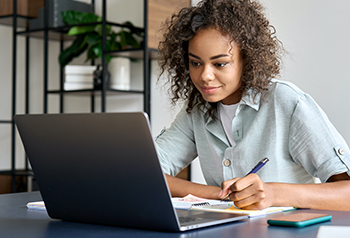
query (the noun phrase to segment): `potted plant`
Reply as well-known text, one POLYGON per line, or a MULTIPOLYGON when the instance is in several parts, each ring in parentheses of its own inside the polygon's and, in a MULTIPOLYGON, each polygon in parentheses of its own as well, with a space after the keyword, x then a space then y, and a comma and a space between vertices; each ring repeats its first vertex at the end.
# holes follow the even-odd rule
MULTIPOLYGON (((76 37, 72 44, 60 53, 59 57, 59 61, 62 68, 63 68, 76 57, 77 57, 87 50, 87 55, 86 60, 93 60, 98 58, 102 58, 103 53, 102 48, 102 22, 102 18, 96 14, 74 11, 66 11, 61 13, 63 21, 68 25, 73 25, 67 34, 72 36, 75 35, 76 37), (81 26, 73 26, 79 24, 81 26), (89 24, 87 25, 81 25, 83 24, 89 24)), ((141 46, 144 35, 144 31, 135 28, 131 22, 125 22, 123 25, 130 27, 123 27, 117 32, 113 31, 111 25, 106 24, 106 51, 113 51, 130 48, 140 48, 141 46)), ((106 59, 107 63, 112 59, 112 55, 107 54, 106 59)))

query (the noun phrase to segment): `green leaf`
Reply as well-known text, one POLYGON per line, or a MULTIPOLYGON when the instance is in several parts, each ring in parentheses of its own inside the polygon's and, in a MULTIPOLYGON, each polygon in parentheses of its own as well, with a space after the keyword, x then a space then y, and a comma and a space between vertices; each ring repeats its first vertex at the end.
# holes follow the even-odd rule
MULTIPOLYGON (((67 64, 74 58, 78 56, 86 50, 87 50, 87 60, 101 58, 103 53, 102 50, 102 23, 101 25, 102 18, 92 13, 79 12, 75 11, 66 11, 61 13, 63 20, 66 24, 72 25, 83 24, 96 23, 96 24, 85 26, 72 26, 67 35, 75 35, 77 36, 72 45, 62 52, 59 58, 61 66, 63 67, 67 64)), ((125 22, 124 24, 131 27, 130 29, 126 27, 122 27, 118 33, 114 32, 111 25, 106 25, 106 51, 114 51, 127 48, 140 48, 140 37, 144 39, 144 34, 143 30, 136 29, 131 22, 125 22)), ((106 59, 107 63, 114 56, 106 53, 106 59)))
POLYGON ((107 42, 107 49, 111 51, 113 51, 120 50, 121 48, 121 44, 116 40, 117 34, 113 33, 110 38, 107 42))
POLYGON ((132 33, 124 31, 121 31, 120 34, 120 42, 122 49, 128 48, 128 46, 136 48, 140 47, 139 43, 137 41, 133 36, 132 33))
POLYGON ((94 53, 97 57, 102 58, 102 44, 100 43, 95 45, 92 47, 92 49, 94 53))
POLYGON ((144 32, 142 30, 136 29, 134 25, 129 21, 127 21, 122 24, 128 26, 132 27, 133 28, 128 28, 128 29, 131 33, 136 35, 142 37, 144 36, 144 32))
POLYGON ((100 36, 97 34, 99 33, 93 32, 86 35, 86 41, 89 45, 90 46, 97 44, 95 43, 100 43, 102 40, 100 36))
POLYGON ((124 25, 134 27, 134 25, 129 21, 127 21, 122 24, 124 25))
MULTIPOLYGON (((87 60, 92 59, 101 58, 102 60, 102 45, 100 44, 99 44, 95 45, 96 46, 90 48, 88 52, 89 52, 90 52, 90 56, 96 57, 94 58, 87 58, 87 60)), ((111 59, 112 57, 111 55, 106 55, 105 58, 106 56, 106 61, 108 64, 111 59)), ((88 54, 89 57, 89 53, 88 54)))
POLYGON ((70 28, 69 32, 66 34, 71 35, 76 35, 83 34, 91 32, 94 32, 95 31, 95 27, 94 25, 88 26, 77 26, 70 28))
POLYGON ((89 23, 100 22, 102 18, 93 13, 80 12, 71 10, 72 11, 67 11, 61 12, 62 18, 65 23, 69 25, 82 24, 89 23))
MULTIPOLYGON (((113 33, 111 25, 108 25, 107 23, 106 28, 106 36, 107 36, 113 33)), ((96 26, 97 31, 100 36, 101 38, 102 36, 102 28, 103 28, 102 24, 100 24, 96 26)))
POLYGON ((72 61, 72 59, 78 56, 87 49, 88 45, 86 42, 85 37, 84 35, 78 35, 74 41, 73 41, 72 45, 67 48, 63 51, 61 53, 59 57, 59 61, 62 68, 70 62, 72 61))
POLYGON ((118 35, 120 36, 120 44, 122 48, 126 46, 126 41, 125 32, 124 31, 120 31, 118 35))
POLYGON ((106 63, 108 64, 112 58, 112 56, 110 55, 106 55, 106 63))
POLYGON ((120 50, 121 48, 120 44, 114 40, 113 39, 109 39, 111 40, 106 41, 106 50, 109 51, 113 51, 120 50))
POLYGON ((87 56, 86 61, 90 60, 94 60, 94 59, 98 58, 98 57, 93 50, 93 47, 89 47, 87 52, 87 56))

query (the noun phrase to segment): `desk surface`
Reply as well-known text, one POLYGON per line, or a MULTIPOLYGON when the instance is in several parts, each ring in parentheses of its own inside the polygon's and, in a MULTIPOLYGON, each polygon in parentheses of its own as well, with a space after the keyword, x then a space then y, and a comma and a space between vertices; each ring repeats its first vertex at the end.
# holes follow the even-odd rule
MULTIPOLYGON (((191 231, 179 233, 171 233, 143 230, 106 226, 66 222, 58 220, 50 219, 45 211, 27 210, 25 205, 30 201, 38 201, 42 199, 38 192, 23 193, 0 195, 0 229, 2 237, 24 237, 29 238, 34 237, 36 238, 43 237, 116 237, 121 238, 126 237, 131 238, 135 237, 139 238, 148 237, 146 238, 168 237, 189 238, 196 237, 207 238, 217 237, 224 238, 228 237, 249 238, 257 238, 261 237, 268 238, 312 237, 316 237, 319 226, 324 225, 329 225, 350 226, 350 212, 329 211, 321 210, 306 210, 309 212, 331 214, 333 217, 331 221, 318 224, 303 228, 292 228, 276 227, 270 226, 266 223, 267 219, 282 215, 277 214, 261 217, 253 218, 227 224, 191 231)), ((302 212, 305 210, 298 210, 286 213, 288 214, 302 212)))

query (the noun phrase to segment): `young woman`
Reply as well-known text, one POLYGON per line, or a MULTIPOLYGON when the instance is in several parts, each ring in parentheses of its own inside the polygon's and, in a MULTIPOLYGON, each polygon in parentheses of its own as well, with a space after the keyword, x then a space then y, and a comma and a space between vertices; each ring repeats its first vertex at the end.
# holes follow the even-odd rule
POLYGON ((258 2, 251 0, 204 0, 194 7, 183 9, 166 23, 164 39, 159 45, 162 74, 168 72, 174 104, 180 99, 186 102, 169 129, 163 131, 156 139, 156 143, 162 166, 173 196, 185 196, 190 193, 202 197, 213 199, 220 199, 229 193, 236 206, 246 209, 261 209, 271 206, 291 206, 303 208, 350 210, 350 203, 346 202, 350 195, 350 157, 348 145, 330 122, 325 114, 311 97, 292 84, 275 79, 280 73, 281 44, 275 36, 274 29, 262 13, 263 9, 258 2), (198 184, 173 177, 198 156, 207 185, 198 184), (246 175, 257 163, 266 157, 270 160, 258 173, 246 175), (321 180, 322 184, 314 184, 315 176, 321 180))

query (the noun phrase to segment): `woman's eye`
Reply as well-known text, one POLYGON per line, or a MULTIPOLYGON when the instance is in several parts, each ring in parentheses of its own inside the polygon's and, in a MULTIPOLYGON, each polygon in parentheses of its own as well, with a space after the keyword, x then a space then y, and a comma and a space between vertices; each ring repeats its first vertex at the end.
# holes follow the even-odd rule
POLYGON ((221 68, 219 67, 223 67, 227 65, 227 63, 215 63, 215 66, 221 68))
POLYGON ((195 67, 200 65, 200 63, 195 61, 190 61, 190 64, 195 67))

